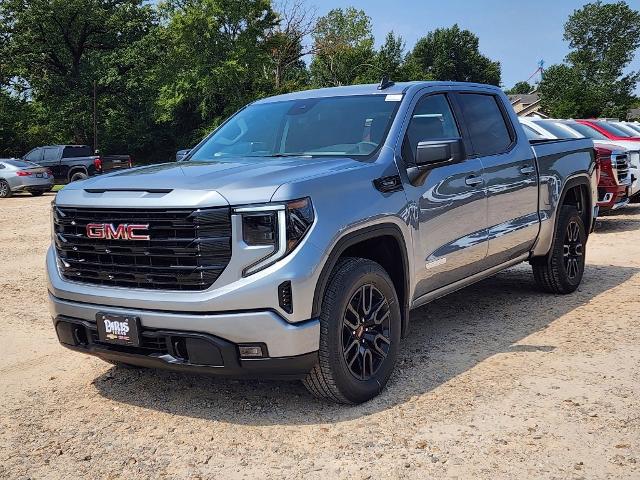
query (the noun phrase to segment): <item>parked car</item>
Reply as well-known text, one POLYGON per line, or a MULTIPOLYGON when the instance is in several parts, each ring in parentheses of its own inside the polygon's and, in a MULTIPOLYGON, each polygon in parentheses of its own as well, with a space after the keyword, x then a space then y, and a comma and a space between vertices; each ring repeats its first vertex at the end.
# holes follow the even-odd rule
MULTIPOLYGON (((630 171, 629 152, 623 147, 612 144, 612 140, 603 145, 599 140, 594 140, 598 170, 598 206, 602 211, 619 209, 628 204, 629 200, 632 177, 630 171)), ((519 120, 531 141, 538 138, 555 139, 578 138, 586 138, 585 136, 573 129, 565 122, 560 120, 525 117, 520 117, 519 120)))
POLYGON ((25 155, 23 159, 49 168, 53 173, 56 183, 68 183, 120 169, 131 168, 132 164, 130 155, 119 155, 103 156, 94 154, 90 147, 85 145, 54 145, 35 148, 25 155))
POLYGON ((6 198, 17 192, 28 192, 35 197, 51 190, 53 186, 53 176, 49 170, 33 163, 15 159, 0 159, 0 198, 6 198))
POLYGON ((615 125, 612 122, 603 120, 584 120, 577 119, 576 121, 581 124, 588 126, 598 131, 611 140, 633 141, 640 142, 640 135, 636 135, 629 133, 615 125))
POLYGON ((620 147, 614 145, 606 147, 598 144, 595 148, 597 157, 596 157, 599 169, 598 196, 598 205, 602 211, 619 209, 627 205, 630 201, 630 191, 632 180, 630 172, 628 154, 620 147))
POLYGON ((640 136, 640 123, 636 122, 625 122, 625 125, 634 129, 640 136))
POLYGON ((611 145, 626 148, 629 158, 630 163, 631 181, 632 182, 629 194, 632 202, 640 202, 640 145, 639 138, 626 137, 615 139, 609 138, 612 136, 606 134, 587 121, 570 120, 558 121, 560 123, 579 133, 592 139, 597 143, 604 146, 611 145))
POLYGON ((420 82, 397 84, 384 82, 380 85, 362 85, 300 92, 259 100, 244 108, 197 146, 184 162, 149 166, 92 178, 61 190, 53 207, 54 239, 47 255, 50 307, 58 339, 66 347, 118 363, 221 375, 300 378, 316 396, 346 404, 365 402, 382 391, 394 368, 403 336, 410 336, 408 311, 527 260, 541 290, 558 294, 572 293, 581 282, 588 236, 597 215, 597 182, 593 143, 589 139, 528 141, 505 94, 498 87, 452 82, 420 82))
POLYGON ((612 121, 608 122, 633 137, 640 137, 640 127, 633 124, 626 122, 612 121))

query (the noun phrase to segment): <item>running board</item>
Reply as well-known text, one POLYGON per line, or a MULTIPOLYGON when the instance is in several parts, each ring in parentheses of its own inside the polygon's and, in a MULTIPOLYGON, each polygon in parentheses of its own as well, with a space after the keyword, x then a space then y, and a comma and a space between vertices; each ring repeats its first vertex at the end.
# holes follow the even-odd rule
POLYGON ((437 299, 473 284, 486 278, 493 276, 501 271, 528 260, 529 258, 529 253, 526 254, 473 275, 425 294, 414 300, 410 308, 413 309, 424 305, 437 299))

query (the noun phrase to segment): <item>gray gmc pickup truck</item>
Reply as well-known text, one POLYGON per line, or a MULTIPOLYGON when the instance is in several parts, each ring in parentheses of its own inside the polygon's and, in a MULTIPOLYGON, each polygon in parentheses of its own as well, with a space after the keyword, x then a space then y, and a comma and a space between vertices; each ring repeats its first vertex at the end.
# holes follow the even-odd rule
POLYGON ((584 272, 586 242, 596 217, 596 166, 592 141, 588 139, 528 141, 503 91, 491 86, 447 82, 386 83, 306 91, 256 101, 235 114, 195 147, 183 161, 124 170, 70 184, 59 193, 53 205, 52 245, 47 256, 50 308, 58 337, 63 346, 119 364, 236 376, 300 378, 315 396, 346 404, 364 402, 381 392, 393 371, 403 337, 410 335, 410 310, 524 261, 531 263, 537 284, 545 291, 562 295, 576 290, 584 272))

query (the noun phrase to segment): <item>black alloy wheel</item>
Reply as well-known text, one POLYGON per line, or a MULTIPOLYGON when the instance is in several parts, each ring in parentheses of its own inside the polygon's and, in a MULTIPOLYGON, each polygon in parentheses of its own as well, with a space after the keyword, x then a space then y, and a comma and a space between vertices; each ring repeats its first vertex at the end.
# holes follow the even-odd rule
POLYGON ((343 317, 342 340, 342 346, 344 358, 351 374, 359 380, 368 380, 377 373, 388 354, 391 343, 390 334, 390 312, 389 303, 385 296, 373 284, 364 284, 350 299, 343 317))
POLYGON ((558 219, 551 248, 547 255, 533 258, 530 262, 533 268, 534 277, 540 289, 546 292, 557 294, 567 294, 576 290, 581 283, 585 268, 586 245, 588 237, 582 217, 575 206, 565 205, 559 208, 558 219))
POLYGON ((563 246, 563 262, 567 276, 570 280, 574 280, 580 273, 583 260, 582 258, 584 254, 583 245, 580 233, 580 227, 576 221, 572 220, 567 226, 563 246))

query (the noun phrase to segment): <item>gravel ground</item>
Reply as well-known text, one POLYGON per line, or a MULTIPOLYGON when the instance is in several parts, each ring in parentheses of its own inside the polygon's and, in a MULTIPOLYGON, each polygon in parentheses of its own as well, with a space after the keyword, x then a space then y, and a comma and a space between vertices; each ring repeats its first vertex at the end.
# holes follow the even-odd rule
POLYGON ((568 297, 537 293, 528 265, 514 268, 413 312, 411 335, 403 344, 400 361, 387 389, 378 398, 358 407, 337 406, 313 400, 299 383, 233 381, 152 371, 117 369, 97 359, 66 350, 57 343, 46 306, 44 255, 49 239, 49 205, 53 195, 36 198, 19 196, 0 202, 0 312, 3 324, 0 345, 0 478, 176 478, 273 479, 484 478, 640 478, 640 241, 640 206, 633 206, 598 221, 598 232, 589 240, 587 272, 581 289, 568 297))

